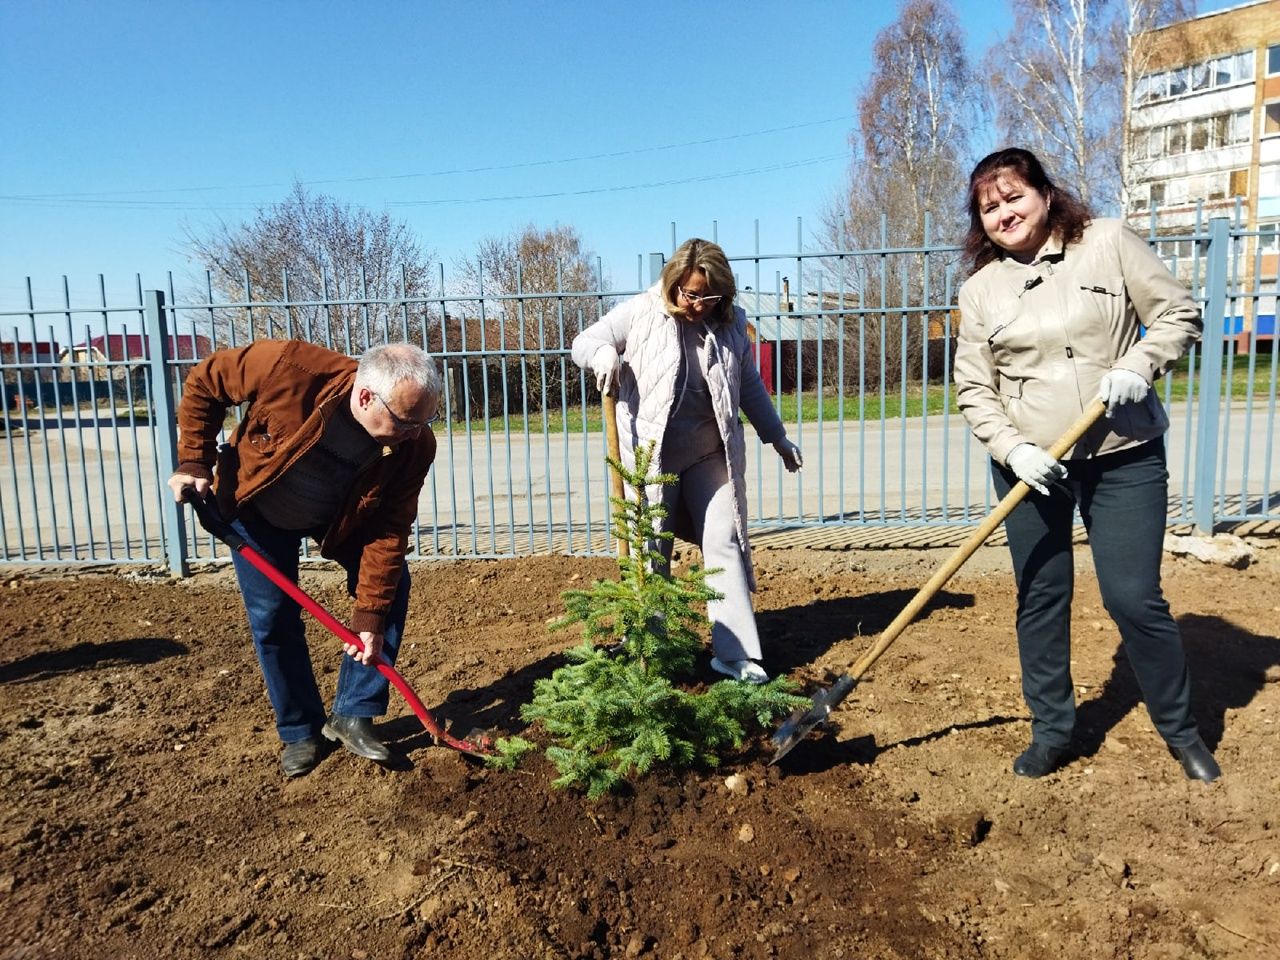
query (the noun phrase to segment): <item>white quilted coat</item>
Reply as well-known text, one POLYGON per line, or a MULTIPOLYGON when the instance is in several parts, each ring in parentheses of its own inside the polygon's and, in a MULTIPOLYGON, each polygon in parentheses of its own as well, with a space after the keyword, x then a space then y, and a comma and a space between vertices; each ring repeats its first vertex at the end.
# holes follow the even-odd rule
MULTIPOLYGON (((602 345, 612 346, 623 360, 617 387, 617 422, 622 463, 633 469, 635 447, 652 441, 656 443, 651 473, 662 472, 662 442, 673 405, 681 350, 678 320, 666 313, 658 286, 653 287, 622 303, 576 336, 572 345, 572 358, 580 367, 591 370, 591 360, 602 345)), ((745 435, 738 411, 743 410, 764 443, 774 443, 785 437, 785 428, 771 404, 755 364, 743 309, 735 308, 732 324, 709 324, 704 374, 733 484, 735 521, 750 588, 755 588, 747 526, 745 435)), ((689 539, 678 518, 666 518, 672 532, 689 539)), ((661 499, 660 485, 654 484, 647 490, 651 503, 661 499)))

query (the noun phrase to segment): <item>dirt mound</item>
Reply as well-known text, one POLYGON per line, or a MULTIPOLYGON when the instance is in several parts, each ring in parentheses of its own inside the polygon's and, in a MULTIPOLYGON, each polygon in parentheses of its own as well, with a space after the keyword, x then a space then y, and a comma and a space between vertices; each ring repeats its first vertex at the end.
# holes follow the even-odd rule
MULTIPOLYGON (((1280 834, 1275 796, 1280 773, 1280 640, 1276 636, 1280 550, 1262 543, 1254 566, 1234 571, 1180 558, 1166 561, 1166 588, 1191 655, 1197 715, 1226 772, 1214 786, 1187 782, 1152 730, 1084 559, 1073 621, 1080 720, 1074 759, 1042 782, 1016 779, 1007 768, 1029 734, 1011 629, 1014 597, 1002 550, 982 551, 883 658, 821 734, 772 768, 760 743, 718 770, 655 778, 596 804, 550 786, 555 772, 541 759, 501 774, 432 744, 399 698, 379 729, 402 757, 388 770, 337 751, 306 778, 285 782, 278 770, 278 745, 232 579, 225 570, 181 582, 129 573, 72 576, 12 571, 0 584, 0 609, 10 640, 0 660, 0 776, 6 804, 0 835, 0 958, 205 957, 239 954, 263 958, 860 957, 1273 957, 1280 954, 1280 834)), ((564 589, 613 572, 607 560, 540 558, 417 565, 409 630, 399 666, 421 697, 458 732, 519 730, 518 706, 577 636, 546 631, 564 589)), ((760 620, 771 671, 788 671, 811 688, 843 671, 940 563, 946 552, 764 550, 758 551, 760 620)), ((306 572, 303 585, 336 612, 348 608, 338 577, 322 568, 306 572)), ((332 690, 341 651, 317 627, 311 648, 323 689, 332 690)))

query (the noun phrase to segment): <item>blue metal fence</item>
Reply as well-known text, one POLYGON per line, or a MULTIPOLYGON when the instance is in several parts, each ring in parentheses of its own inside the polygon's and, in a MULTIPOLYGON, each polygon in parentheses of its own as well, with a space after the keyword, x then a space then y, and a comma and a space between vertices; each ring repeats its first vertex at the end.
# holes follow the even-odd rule
MULTIPOLYGON (((403 339, 421 343, 436 357, 445 376, 444 417, 438 426, 439 453, 422 494, 410 555, 492 557, 547 552, 598 554, 610 551, 603 433, 594 386, 568 357, 572 337, 616 302, 657 278, 664 258, 640 259, 636 289, 603 290, 568 290, 558 270, 552 290, 529 289, 517 271, 514 289, 451 291, 441 270, 436 291, 424 296, 287 298, 263 300, 245 283, 242 299, 218 298, 209 283, 199 295, 140 289, 125 300, 109 298, 101 281, 92 306, 76 305, 64 282, 62 303, 0 313, 0 380, 5 416, 0 448, 0 563, 150 563, 175 569, 223 556, 226 550, 186 525, 163 482, 174 466, 174 416, 186 370, 210 350, 266 337, 300 337, 356 355, 372 343, 403 339)), ((806 461, 804 472, 789 476, 769 448, 748 445, 752 528, 975 525, 993 505, 986 457, 954 406, 950 362, 957 323, 958 248, 937 243, 857 249, 805 249, 799 222, 796 252, 730 251, 763 374, 806 461)), ((1150 237, 1205 309, 1205 339, 1159 387, 1170 413, 1170 521, 1212 530, 1215 523, 1280 520, 1280 485, 1275 467, 1277 356, 1274 346, 1275 285, 1264 286, 1259 234, 1245 229, 1236 221, 1198 219, 1183 233, 1150 237)))

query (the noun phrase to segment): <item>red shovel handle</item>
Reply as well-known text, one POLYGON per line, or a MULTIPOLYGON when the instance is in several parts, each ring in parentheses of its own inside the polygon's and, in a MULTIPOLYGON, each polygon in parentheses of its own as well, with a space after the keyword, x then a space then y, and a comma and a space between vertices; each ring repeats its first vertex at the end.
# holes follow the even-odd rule
MULTIPOLYGON (((183 487, 182 498, 192 506, 203 528, 235 550, 278 587, 310 613, 343 643, 353 645, 362 651, 366 648, 361 639, 291 580, 274 567, 266 558, 247 543, 221 516, 214 501, 200 498, 192 487, 183 487)), ((485 745, 455 738, 440 726, 406 681, 379 652, 372 664, 402 695, 429 734, 438 741, 463 752, 481 754, 492 752, 485 745)))

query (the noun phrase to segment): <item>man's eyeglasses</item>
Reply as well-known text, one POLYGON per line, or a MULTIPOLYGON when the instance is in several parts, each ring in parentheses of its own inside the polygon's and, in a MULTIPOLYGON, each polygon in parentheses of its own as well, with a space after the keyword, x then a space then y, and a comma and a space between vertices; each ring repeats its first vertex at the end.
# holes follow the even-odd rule
POLYGON ((701 296, 689 293, 681 287, 678 287, 679 294, 686 300, 689 305, 694 306, 705 304, 709 306, 713 306, 723 299, 723 295, 713 295, 701 296))
POLYGON ((433 424, 439 420, 439 412, 424 421, 415 421, 403 419, 392 409, 385 399, 375 392, 370 391, 383 405, 393 421, 397 429, 404 432, 415 432, 433 424))

